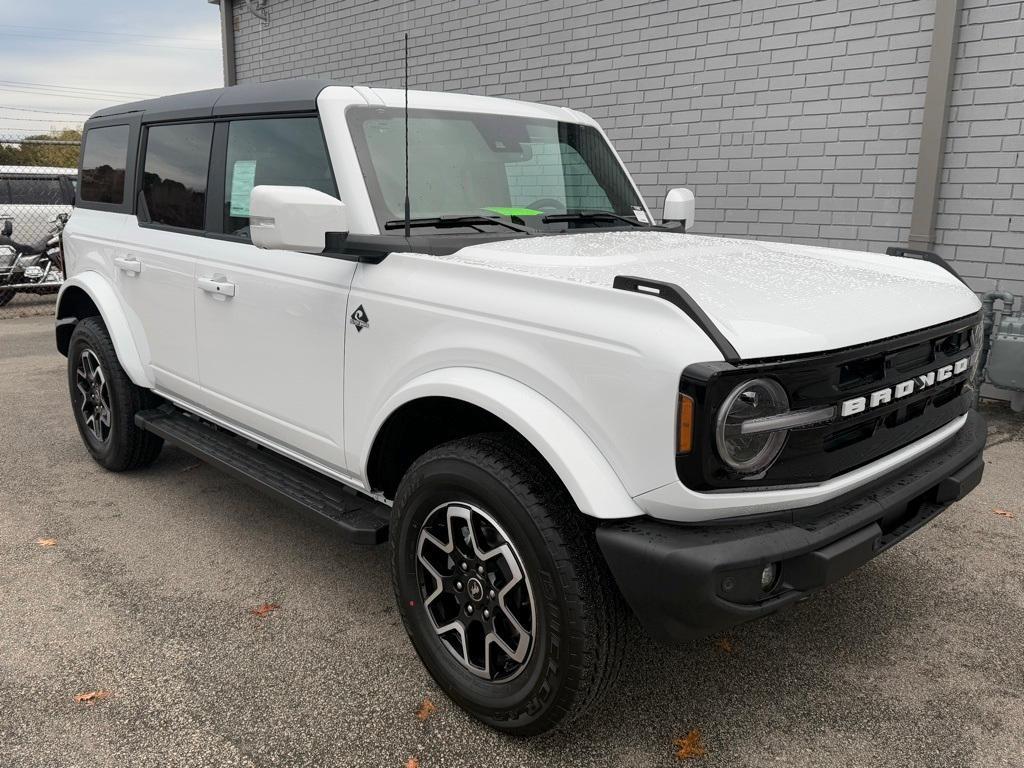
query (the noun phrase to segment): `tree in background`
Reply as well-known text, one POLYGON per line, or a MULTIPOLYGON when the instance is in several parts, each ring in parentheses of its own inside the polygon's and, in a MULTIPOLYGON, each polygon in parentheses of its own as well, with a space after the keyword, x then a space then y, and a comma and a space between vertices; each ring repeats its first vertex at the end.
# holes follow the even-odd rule
POLYGON ((54 130, 47 133, 22 137, 0 144, 0 166, 30 166, 77 167, 82 137, 82 131, 74 129, 54 130), (74 142, 69 144, 55 142, 74 142))

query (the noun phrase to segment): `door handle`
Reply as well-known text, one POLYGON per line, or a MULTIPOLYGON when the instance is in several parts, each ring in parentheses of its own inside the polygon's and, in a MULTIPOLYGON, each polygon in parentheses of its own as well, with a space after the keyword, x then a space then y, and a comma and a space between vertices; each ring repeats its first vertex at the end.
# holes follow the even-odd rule
POLYGON ((197 281, 200 288, 204 291, 213 294, 215 298, 222 300, 227 297, 233 297, 235 294, 235 284, 230 282, 222 275, 217 274, 207 278, 200 277, 197 281))
POLYGON ((136 257, 117 257, 113 260, 116 267, 130 276, 138 275, 142 270, 142 264, 136 257))

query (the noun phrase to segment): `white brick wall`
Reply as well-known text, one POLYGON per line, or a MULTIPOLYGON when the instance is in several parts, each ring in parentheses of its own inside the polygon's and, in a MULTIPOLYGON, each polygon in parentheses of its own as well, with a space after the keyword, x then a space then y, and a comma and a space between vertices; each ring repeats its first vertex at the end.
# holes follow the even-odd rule
POLYGON ((987 291, 996 288, 1024 296, 1024 4, 1017 0, 965 0, 954 80, 937 223, 936 251, 954 260, 955 265, 977 291, 987 291))
MULTIPOLYGON (((586 111, 602 122, 656 210, 670 186, 690 186, 698 197, 698 231, 878 250, 907 240, 935 0, 589 0, 443 0, 271 1, 271 22, 265 28, 236 2, 236 45, 238 81, 319 75, 359 84, 401 86, 401 32, 410 31, 411 87, 505 96, 562 104, 586 111)), ((1020 0, 1002 3, 967 0, 942 197, 940 243, 981 289, 995 284, 1024 293, 1024 252, 1020 243, 1024 189, 1020 159, 1024 55, 1020 0)))

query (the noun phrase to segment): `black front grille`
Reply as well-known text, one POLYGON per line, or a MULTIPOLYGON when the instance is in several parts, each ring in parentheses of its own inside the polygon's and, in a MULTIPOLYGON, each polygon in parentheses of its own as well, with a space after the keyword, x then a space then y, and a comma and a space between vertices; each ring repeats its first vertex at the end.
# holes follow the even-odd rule
POLYGON ((786 390, 792 410, 829 406, 907 381, 974 354, 971 334, 980 317, 975 315, 909 334, 832 352, 795 358, 695 365, 687 368, 681 380, 681 392, 695 398, 700 416, 695 427, 693 452, 676 457, 679 479, 697 491, 816 483, 824 481, 866 464, 911 443, 965 413, 969 406, 969 384, 966 372, 889 403, 819 425, 790 431, 781 455, 767 471, 756 477, 738 475, 720 460, 715 447, 714 426, 718 407, 737 385, 752 378, 766 376, 777 379, 786 390))

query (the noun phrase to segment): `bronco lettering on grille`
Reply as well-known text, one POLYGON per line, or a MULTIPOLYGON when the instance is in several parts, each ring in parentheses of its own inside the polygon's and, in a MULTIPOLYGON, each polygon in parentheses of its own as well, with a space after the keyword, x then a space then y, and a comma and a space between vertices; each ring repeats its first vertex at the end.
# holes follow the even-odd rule
POLYGON ((955 362, 934 370, 899 383, 891 387, 884 388, 866 395, 847 400, 842 403, 840 409, 840 415, 844 417, 851 416, 869 410, 905 397, 933 386, 937 383, 945 382, 967 371, 970 366, 970 358, 963 358, 955 362))

